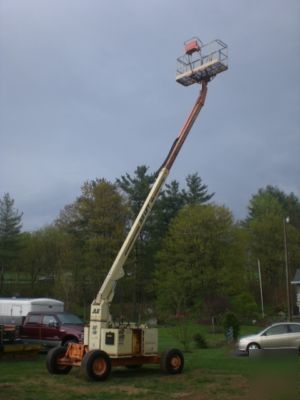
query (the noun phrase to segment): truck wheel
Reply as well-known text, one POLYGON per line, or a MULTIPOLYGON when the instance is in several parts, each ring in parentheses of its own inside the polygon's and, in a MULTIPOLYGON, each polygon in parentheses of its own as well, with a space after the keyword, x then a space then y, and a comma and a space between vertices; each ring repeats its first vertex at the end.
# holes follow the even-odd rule
POLYGON ((103 351, 99 350, 95 350, 87 353, 84 355, 81 365, 81 370, 86 379, 96 381, 103 381, 107 379, 110 374, 111 370, 111 364, 110 359, 107 353, 103 351))
POLYGON ((63 342, 62 341, 62 346, 64 347, 68 347, 69 343, 78 343, 78 340, 75 338, 70 338, 72 339, 68 339, 63 342))
POLYGON ((57 363, 59 359, 64 357, 66 352, 66 348, 64 347, 55 347, 48 352, 46 359, 46 366, 50 374, 67 374, 71 371, 72 367, 73 366, 65 365, 61 365, 57 363))
POLYGON ((162 370, 163 371, 170 374, 179 374, 182 372, 184 365, 184 359, 183 355, 181 351, 177 349, 171 349, 162 353, 161 357, 160 366, 162 370))

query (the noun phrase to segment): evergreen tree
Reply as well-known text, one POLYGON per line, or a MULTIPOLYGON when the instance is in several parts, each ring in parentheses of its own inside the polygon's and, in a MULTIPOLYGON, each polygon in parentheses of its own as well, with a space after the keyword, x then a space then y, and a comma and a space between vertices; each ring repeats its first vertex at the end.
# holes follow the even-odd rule
POLYGON ((197 174, 199 173, 195 173, 193 174, 189 174, 186 179, 186 183, 188 190, 183 192, 186 204, 200 204, 208 202, 214 195, 214 193, 208 194, 208 189, 207 185, 203 184, 201 177, 197 174))
POLYGON ((185 197, 183 191, 179 187, 179 181, 174 180, 169 183, 167 183, 161 193, 154 208, 153 217, 153 222, 151 226, 151 232, 154 243, 154 251, 155 253, 160 249, 162 241, 164 237, 168 230, 170 223, 180 210, 185 204, 185 197))
MULTIPOLYGON (((180 190, 179 183, 175 180, 168 183, 162 189, 150 215, 146 222, 130 257, 131 267, 127 266, 127 268, 131 268, 133 301, 135 308, 140 307, 154 296, 153 289, 153 278, 156 266, 155 256, 162 246, 163 239, 167 232, 171 222, 185 205, 204 203, 210 199, 214 194, 207 194, 207 186, 203 184, 201 179, 197 173, 187 177, 187 191, 180 190)), ((139 212, 155 180, 155 174, 149 174, 146 166, 142 165, 137 167, 132 178, 128 173, 117 180, 117 184, 124 193, 128 200, 132 213, 132 220, 139 212)))
POLYGON ((127 173, 121 176, 121 178, 116 180, 117 185, 125 194, 128 199, 132 213, 132 218, 135 218, 139 212, 149 192, 151 187, 155 180, 155 174, 151 174, 147 173, 149 168, 144 165, 140 165, 142 166, 138 166, 134 172, 134 176, 132 177, 127 173))
MULTIPOLYGON (((152 232, 154 221, 154 212, 148 218, 130 255, 126 268, 129 277, 126 282, 127 288, 131 289, 131 300, 133 307, 134 319, 139 319, 141 315, 141 311, 147 300, 147 293, 153 272, 153 263, 152 232)), ((137 167, 132 178, 128 172, 115 182, 125 195, 128 200, 131 212, 131 225, 139 212, 150 191, 151 187, 155 180, 155 174, 149 174, 147 166, 143 165, 137 167)))
POLYGON ((10 198, 10 196, 7 192, 0 201, 0 256, 2 260, 8 260, 14 257, 14 253, 16 249, 22 225, 21 223, 22 215, 18 211, 14 209, 14 200, 10 198))
POLYGON ((5 193, 2 199, 0 199, 0 269, 1 277, 0 288, 2 291, 4 276, 4 270, 11 268, 13 261, 17 258, 17 254, 19 249, 20 237, 22 213, 19 213, 14 207, 14 200, 10 197, 9 193, 5 193))

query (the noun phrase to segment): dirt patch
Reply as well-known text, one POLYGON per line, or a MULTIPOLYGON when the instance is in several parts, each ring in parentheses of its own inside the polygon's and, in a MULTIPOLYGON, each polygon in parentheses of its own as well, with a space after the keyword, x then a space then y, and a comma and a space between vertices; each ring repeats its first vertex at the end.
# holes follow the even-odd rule
POLYGON ((171 397, 175 399, 188 400, 254 400, 249 395, 250 384, 246 378, 240 375, 233 375, 210 372, 199 370, 191 372, 189 379, 186 383, 186 390, 192 389, 191 393, 175 393, 171 397), (194 387, 198 387, 198 390, 194 387))
POLYGON ((137 388, 133 386, 127 385, 120 385, 116 388, 109 388, 111 389, 106 391, 111 392, 122 392, 128 394, 146 394, 150 391, 149 390, 141 388, 137 388))
POLYGON ((10 388, 14 386, 13 384, 7 383, 1 383, 0 385, 0 389, 10 388))
POLYGON ((70 389, 70 387, 64 384, 56 384, 56 386, 59 392, 61 391, 68 390, 69 392, 73 392, 75 394, 80 394, 84 395, 93 393, 97 393, 101 390, 102 393, 115 393, 136 394, 146 394, 149 392, 147 389, 139 388, 134 387, 136 386, 125 385, 111 386, 107 386, 96 384, 92 384, 85 386, 77 386, 73 388, 70 389))
POLYGON ((189 393, 174 393, 171 397, 172 399, 187 400, 209 400, 208 397, 207 397, 204 395, 189 393))

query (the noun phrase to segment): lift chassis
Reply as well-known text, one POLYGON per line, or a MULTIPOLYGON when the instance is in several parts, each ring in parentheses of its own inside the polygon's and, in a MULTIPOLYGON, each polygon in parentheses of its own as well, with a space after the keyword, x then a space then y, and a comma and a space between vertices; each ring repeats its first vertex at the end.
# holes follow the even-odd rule
MULTIPOLYGON (((154 204, 176 158, 197 117, 205 102, 207 91, 207 83, 217 72, 209 73, 202 67, 201 74, 193 77, 195 83, 200 83, 201 89, 196 101, 186 121, 174 142, 163 164, 158 172, 157 177, 116 258, 94 301, 91 306, 90 322, 84 331, 84 344, 70 343, 67 348, 58 347, 49 351, 46 362, 48 371, 53 374, 67 374, 74 367, 80 367, 84 376, 90 380, 102 381, 108 377, 112 367, 124 366, 130 369, 135 369, 147 364, 159 364, 163 371, 170 374, 177 374, 182 372, 184 364, 184 358, 182 352, 177 349, 171 349, 159 354, 158 349, 158 329, 132 323, 123 323, 115 324, 112 320, 109 310, 110 304, 113 300, 115 287, 118 280, 124 276, 123 267, 154 204)), ((193 44, 189 43, 189 47, 186 51, 190 58, 195 51, 201 52, 200 43, 194 40, 195 46, 193 51, 193 44)), ((181 72, 180 80, 187 78, 181 72)), ((182 84, 186 85, 184 79, 182 84)))

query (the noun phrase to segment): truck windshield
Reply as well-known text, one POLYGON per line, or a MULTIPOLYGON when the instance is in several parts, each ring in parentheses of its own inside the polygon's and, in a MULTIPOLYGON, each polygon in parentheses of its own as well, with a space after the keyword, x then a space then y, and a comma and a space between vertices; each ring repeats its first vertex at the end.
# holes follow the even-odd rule
POLYGON ((67 324, 82 325, 83 323, 83 321, 77 316, 73 314, 65 313, 61 313, 63 314, 58 314, 58 317, 61 323, 63 324, 67 324))

